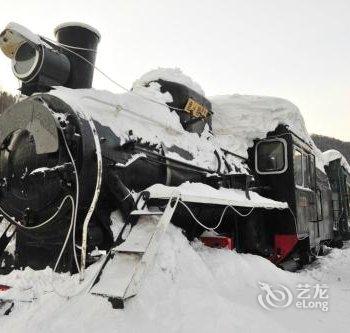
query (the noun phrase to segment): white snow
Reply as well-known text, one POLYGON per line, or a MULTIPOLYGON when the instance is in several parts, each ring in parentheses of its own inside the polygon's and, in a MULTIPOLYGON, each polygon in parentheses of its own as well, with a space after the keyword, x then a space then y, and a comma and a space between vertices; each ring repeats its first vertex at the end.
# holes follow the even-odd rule
MULTIPOLYGON (((122 94, 113 94, 106 91, 99 91, 92 89, 71 90, 66 88, 58 87, 50 93, 66 101, 77 111, 91 114, 93 119, 108 126, 125 141, 129 139, 129 130, 133 131, 133 136, 142 138, 143 142, 148 142, 156 144, 163 143, 167 147, 175 145, 191 153, 194 158, 190 163, 213 170, 217 169, 218 164, 214 154, 215 150, 219 152, 221 147, 247 158, 247 149, 252 146, 255 139, 265 138, 268 132, 275 130, 279 124, 287 125, 294 132, 311 145, 316 157, 316 166, 324 172, 324 164, 321 151, 316 147, 305 126, 304 120, 298 108, 292 103, 282 98, 263 96, 239 95, 223 95, 210 98, 213 106, 213 136, 207 127, 201 136, 185 131, 182 127, 176 112, 171 112, 165 103, 173 101, 169 93, 160 93, 160 84, 153 82, 147 87, 143 86, 147 82, 160 78, 182 83, 203 94, 202 89, 187 76, 178 69, 161 68, 147 73, 134 83, 133 91, 122 94)), ((238 172, 247 172, 246 167, 238 159, 227 157, 238 166, 238 172)), ((181 160, 181 156, 173 152, 171 157, 181 160)))
POLYGON ((35 34, 25 27, 19 24, 11 22, 5 27, 4 32, 0 38, 0 46, 2 50, 6 56, 12 59, 18 47, 25 41, 30 41, 35 44, 39 45, 43 44, 47 45, 40 38, 39 36, 35 34))
POLYGON ((329 165, 329 163, 335 160, 340 159, 341 166, 343 166, 349 174, 350 172, 350 166, 345 157, 338 151, 334 149, 330 149, 332 150, 328 150, 322 153, 325 165, 329 165))
POLYGON ((146 73, 133 83, 133 89, 137 89, 144 86, 151 81, 155 81, 161 79, 167 81, 175 82, 184 85, 200 94, 200 95, 205 96, 204 92, 200 85, 191 78, 183 73, 180 68, 157 68, 159 69, 152 70, 146 73))
MULTIPOLYGON (((249 254, 239 254, 234 251, 207 248, 198 241, 190 244, 179 229, 171 224, 160 243, 154 266, 146 278, 138 295, 128 301, 124 310, 114 310, 106 299, 85 293, 83 286, 79 285, 77 275, 60 274, 52 281, 52 271, 48 268, 39 272, 27 268, 22 271, 17 270, 5 276, 0 276, 0 284, 8 284, 18 288, 11 291, 12 295, 20 299, 33 295, 35 299, 32 303, 18 302, 10 316, 0 317, 0 332, 75 332, 212 332, 328 332, 334 330, 346 332, 349 327, 350 285, 350 243, 343 250, 333 249, 329 254, 299 273, 284 272, 264 258, 249 254), (294 304, 285 309, 264 310, 259 304, 256 297, 263 292, 259 287, 262 282, 278 288, 282 285, 289 288, 294 294, 298 284, 327 284, 329 288, 329 312, 318 309, 297 309, 294 304), (57 295, 53 289, 67 295, 81 291, 78 295, 69 299, 57 295)), ((219 146, 216 139, 208 132, 201 137, 183 130, 176 113, 171 111, 165 106, 145 100, 151 98, 163 103, 171 100, 170 94, 161 94, 156 83, 147 88, 142 86, 142 79, 140 84, 135 84, 134 91, 118 95, 103 91, 90 90, 74 90, 59 88, 51 93, 65 101, 83 115, 91 114, 96 121, 109 126, 125 141, 129 138, 129 129, 134 135, 152 143, 163 142, 167 147, 175 144, 193 154, 194 164, 215 169, 217 165, 213 153, 219 146)), ((214 109, 214 130, 223 145, 234 152, 246 155, 247 148, 251 146, 255 138, 263 138, 279 124, 287 124, 299 135, 312 144, 299 111, 294 105, 287 101, 278 98, 233 95, 212 98, 214 109)), ((218 199, 229 196, 241 203, 246 199, 243 191, 207 189, 206 185, 186 183, 179 188, 183 194, 207 194, 218 199)), ((87 284, 96 272, 96 265, 87 268, 87 284)), ((158 192, 173 193, 173 189, 155 185, 158 192)), ((143 77, 145 83, 153 75, 153 79, 160 78, 158 73, 143 77)), ((261 204, 264 199, 253 194, 256 202, 261 204)), ((164 71, 162 79, 174 79, 165 75, 169 71, 164 71)))
POLYGON ((223 188, 217 189, 202 183, 194 183, 186 182, 176 187, 166 186, 162 184, 157 184, 153 185, 146 190, 150 192, 151 198, 170 198, 175 195, 179 195, 183 201, 190 202, 196 202, 212 204, 237 206, 240 207, 259 207, 283 209, 289 208, 287 203, 280 202, 263 197, 254 192, 250 192, 250 199, 247 198, 244 190, 223 188))
POLYGON ((23 36, 25 38, 36 44, 43 44, 43 42, 37 34, 35 34, 27 28, 19 24, 14 22, 10 22, 5 28, 4 30, 12 30, 23 36))
MULTIPOLYGON (((180 123, 179 117, 176 112, 171 112, 165 103, 173 99, 169 93, 161 93, 159 84, 153 83, 148 87, 139 87, 132 92, 128 92, 121 94, 115 94, 105 91, 100 91, 92 89, 85 89, 75 90, 59 87, 49 93, 60 98, 66 102, 84 117, 86 115, 91 115, 94 120, 105 126, 109 126, 115 134, 121 138, 122 144, 130 139, 130 130, 132 130, 132 137, 137 138, 142 138, 143 143, 149 143, 158 145, 162 144, 167 148, 174 146, 179 147, 189 152, 194 159, 186 162, 200 167, 209 169, 217 172, 218 162, 214 152, 216 151, 223 157, 219 144, 214 136, 210 133, 207 127, 200 136, 196 133, 190 133, 184 130, 180 123)), ((237 163, 238 168, 238 172, 246 172, 245 167, 241 163, 237 163)), ((173 151, 170 156, 181 161, 181 156, 173 151)), ((224 166, 223 159, 220 166, 224 166)))
POLYGON ((145 158, 147 157, 144 153, 140 153, 140 154, 131 155, 133 156, 125 163, 124 164, 120 163, 116 163, 115 166, 122 167, 126 167, 130 165, 136 161, 137 160, 141 158, 145 158))
MULTIPOLYGON (((35 272, 29 269, 14 272, 7 276, 0 277, 0 283, 14 284, 28 290, 32 290, 37 299, 32 303, 20 303, 9 316, 0 317, 0 331, 13 333, 22 332, 43 332, 47 333, 62 332, 172 332, 299 332, 327 332, 332 331, 347 332, 350 324, 349 312, 350 250, 349 244, 344 250, 334 249, 329 255, 322 257, 313 265, 299 273, 283 272, 267 260, 250 254, 239 254, 234 251, 207 248, 198 242, 189 244, 179 229, 171 225, 160 243, 159 251, 153 268, 145 280, 139 294, 127 302, 125 310, 113 310, 107 300, 96 296, 82 294, 69 300, 60 297, 51 292, 51 269, 35 272), (264 310, 258 303, 257 296, 262 292, 259 287, 259 282, 267 283, 277 288, 281 285, 288 287, 296 296, 296 287, 299 283, 320 284, 327 284, 329 288, 329 311, 325 312, 319 309, 297 309, 294 304, 285 309, 264 310)), ((57 278, 56 285, 61 291, 71 292, 74 284, 77 288, 77 277, 63 274, 57 278)))
POLYGON ((323 170, 323 162, 321 153, 314 143, 307 131, 304 120, 298 108, 292 103, 287 100, 281 98, 265 96, 241 95, 235 94, 233 95, 223 95, 210 98, 213 106, 213 132, 222 146, 228 150, 247 157, 247 149, 253 146, 254 139, 261 139, 265 138, 268 132, 275 130, 277 126, 281 124, 286 125, 296 134, 312 146, 316 156, 317 165, 320 170, 323 170))

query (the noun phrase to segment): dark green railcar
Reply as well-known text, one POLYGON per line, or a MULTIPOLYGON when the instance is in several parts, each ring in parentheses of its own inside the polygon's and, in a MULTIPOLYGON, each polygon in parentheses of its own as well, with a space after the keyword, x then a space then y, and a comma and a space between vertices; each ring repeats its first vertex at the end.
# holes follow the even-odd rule
POLYGON ((338 151, 333 150, 323 153, 328 160, 328 165, 325 165, 325 169, 328 176, 332 192, 332 206, 334 225, 333 227, 335 235, 339 239, 345 240, 350 239, 350 202, 349 198, 350 194, 350 176, 348 164, 343 156, 338 151))

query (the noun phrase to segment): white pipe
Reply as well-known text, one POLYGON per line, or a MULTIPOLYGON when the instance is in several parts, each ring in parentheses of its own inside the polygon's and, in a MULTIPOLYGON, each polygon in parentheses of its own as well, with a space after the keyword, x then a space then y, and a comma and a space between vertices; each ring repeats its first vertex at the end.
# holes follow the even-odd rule
POLYGON ((84 279, 84 277, 86 262, 87 242, 88 226, 93 212, 96 206, 100 192, 102 181, 102 155, 100 142, 95 125, 93 121, 91 116, 89 116, 88 120, 94 139, 96 152, 97 162, 97 174, 96 185, 93 199, 90 206, 84 221, 82 234, 81 257, 80 275, 79 279, 81 283, 84 279))

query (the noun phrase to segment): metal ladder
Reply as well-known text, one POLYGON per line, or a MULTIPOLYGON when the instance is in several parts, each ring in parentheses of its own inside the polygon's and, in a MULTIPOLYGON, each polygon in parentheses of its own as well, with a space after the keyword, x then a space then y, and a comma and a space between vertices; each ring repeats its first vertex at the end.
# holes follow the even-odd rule
POLYGON ((126 239, 122 244, 115 247, 101 259, 102 263, 99 273, 94 281, 90 291, 91 294, 101 296, 107 298, 111 303, 114 308, 124 308, 125 301, 138 293, 142 280, 148 269, 152 264, 161 237, 166 230, 170 222, 179 201, 179 196, 175 196, 170 198, 164 212, 149 213, 145 214, 140 213, 140 217, 138 223, 134 226, 126 239))

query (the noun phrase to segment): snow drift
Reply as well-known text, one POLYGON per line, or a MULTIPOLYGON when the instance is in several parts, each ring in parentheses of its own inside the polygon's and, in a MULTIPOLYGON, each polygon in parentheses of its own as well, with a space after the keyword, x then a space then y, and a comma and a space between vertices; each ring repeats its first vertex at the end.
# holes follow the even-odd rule
MULTIPOLYGON (((189 243, 179 229, 171 225, 161 242, 155 265, 145 280, 139 295, 129 301, 124 310, 113 310, 108 300, 95 296, 82 294, 68 300, 52 293, 50 269, 36 272, 32 270, 14 271, 10 275, 1 277, 0 283, 16 283, 26 289, 31 288, 37 298, 32 304, 22 303, 7 317, 0 317, 0 332, 22 332, 92 332, 165 332, 233 332, 307 332, 311 329, 320 332, 326 332, 336 326, 339 331, 346 331, 350 322, 348 318, 349 297, 348 293, 350 274, 348 267, 350 263, 350 248, 343 250, 335 250, 301 273, 290 273, 281 270, 263 258, 248 254, 238 254, 233 251, 207 248, 199 242, 189 243), (257 295, 261 292, 258 286, 259 280, 274 285, 282 284, 293 290, 298 283, 329 283, 330 311, 324 312, 316 309, 300 310, 292 306, 282 310, 268 311, 260 307, 257 301, 257 295)), ((60 290, 71 289, 72 285, 77 283, 76 277, 62 274, 58 277, 60 290)))
POLYGON ((262 139, 266 137, 267 133, 276 129, 278 125, 287 125, 291 130, 305 141, 311 145, 316 156, 316 160, 318 168, 324 171, 324 164, 321 151, 315 145, 306 128, 304 120, 300 111, 295 105, 287 100, 281 98, 265 96, 242 95, 235 94, 233 95, 224 95, 211 97, 210 99, 213 105, 213 132, 222 146, 227 149, 243 156, 247 157, 247 149, 253 146, 254 139, 262 139))
POLYGON ((156 81, 160 79, 165 81, 169 81, 178 83, 184 85, 200 94, 201 95, 205 96, 205 93, 201 86, 191 78, 183 73, 180 68, 157 68, 159 69, 152 70, 148 72, 143 75, 139 79, 135 81, 133 85, 133 89, 137 89, 143 87, 147 84, 152 81, 156 81))

